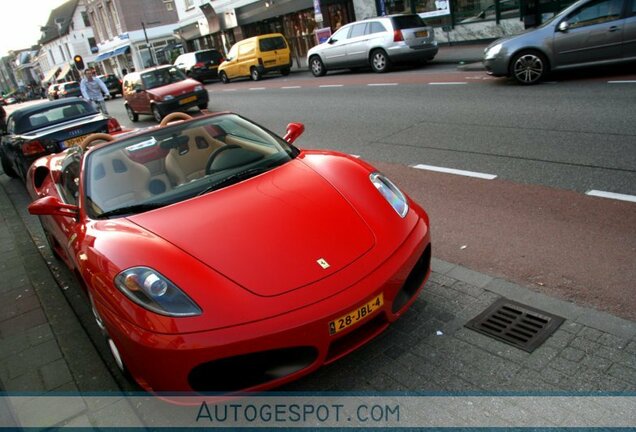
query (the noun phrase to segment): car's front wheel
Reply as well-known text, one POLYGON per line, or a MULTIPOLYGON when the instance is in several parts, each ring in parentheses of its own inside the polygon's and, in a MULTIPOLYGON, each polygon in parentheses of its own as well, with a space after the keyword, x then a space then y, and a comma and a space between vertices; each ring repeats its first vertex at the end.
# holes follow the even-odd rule
POLYGON ((326 73, 326 69, 321 59, 316 55, 317 56, 312 56, 309 61, 310 67, 312 74, 316 77, 324 76, 326 73))
POLYGON ((224 84, 228 84, 230 81, 225 71, 221 71, 219 75, 219 77, 222 83, 224 84))
POLYGON ((510 75, 519 83, 525 85, 530 85, 535 84, 542 80, 547 74, 549 70, 548 61, 544 55, 536 51, 525 51, 517 54, 513 57, 510 66, 510 75))
POLYGON ((388 71, 390 66, 390 61, 385 51, 381 49, 375 49, 371 54, 371 66, 374 72, 379 73, 383 73, 388 71))
POLYGON ((161 122, 164 116, 163 114, 157 105, 153 105, 151 109, 153 117, 157 122, 161 122))
POLYGON ((128 105, 126 105, 126 108, 127 114, 129 118, 132 122, 137 122, 138 120, 138 114, 134 112, 134 110, 128 105))

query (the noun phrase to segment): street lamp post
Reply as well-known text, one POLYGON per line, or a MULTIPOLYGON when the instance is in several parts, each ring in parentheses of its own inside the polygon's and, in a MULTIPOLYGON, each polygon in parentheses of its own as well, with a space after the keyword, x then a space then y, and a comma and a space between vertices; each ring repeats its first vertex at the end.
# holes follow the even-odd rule
POLYGON ((142 20, 141 23, 146 43, 150 58, 150 66, 155 66, 156 64, 153 54, 152 50, 147 34, 145 24, 142 20))

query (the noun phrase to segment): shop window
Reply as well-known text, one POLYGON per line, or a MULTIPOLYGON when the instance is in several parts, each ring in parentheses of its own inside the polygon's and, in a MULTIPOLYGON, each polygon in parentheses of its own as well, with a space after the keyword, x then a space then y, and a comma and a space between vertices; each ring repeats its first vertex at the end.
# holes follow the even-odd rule
POLYGON ((411 13, 411 2, 407 0, 385 0, 386 14, 411 13))
POLYGON ((486 20, 497 20, 497 8, 499 8, 499 19, 515 18, 520 16, 520 0, 490 0, 486 2, 478 2, 463 0, 459 0, 457 4, 454 13, 456 22, 461 23, 467 23, 486 20))

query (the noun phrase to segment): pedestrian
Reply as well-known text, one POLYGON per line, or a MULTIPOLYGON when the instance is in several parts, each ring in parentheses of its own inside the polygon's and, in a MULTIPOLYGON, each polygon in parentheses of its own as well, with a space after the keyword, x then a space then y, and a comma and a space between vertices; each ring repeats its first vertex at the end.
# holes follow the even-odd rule
POLYGON ((128 73, 127 69, 125 68, 124 67, 121 71, 122 75, 122 78, 126 76, 128 73))
POLYGON ((83 98, 92 102, 99 111, 108 116, 108 114, 104 100, 104 97, 109 95, 109 91, 103 81, 95 76, 95 70, 89 67, 85 72, 85 76, 81 81, 80 88, 83 98))
POLYGON ((0 132, 4 133, 5 131, 6 133, 6 112, 3 107, 4 106, 0 105, 0 132))

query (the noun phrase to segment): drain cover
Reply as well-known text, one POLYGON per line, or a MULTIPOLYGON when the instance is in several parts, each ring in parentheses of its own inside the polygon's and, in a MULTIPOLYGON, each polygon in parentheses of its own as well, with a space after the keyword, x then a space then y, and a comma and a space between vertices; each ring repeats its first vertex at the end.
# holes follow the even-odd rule
POLYGON ((545 312, 505 299, 501 298, 479 315, 467 323, 466 327, 487 335, 526 351, 531 352, 541 345, 563 322, 564 318, 545 312))

